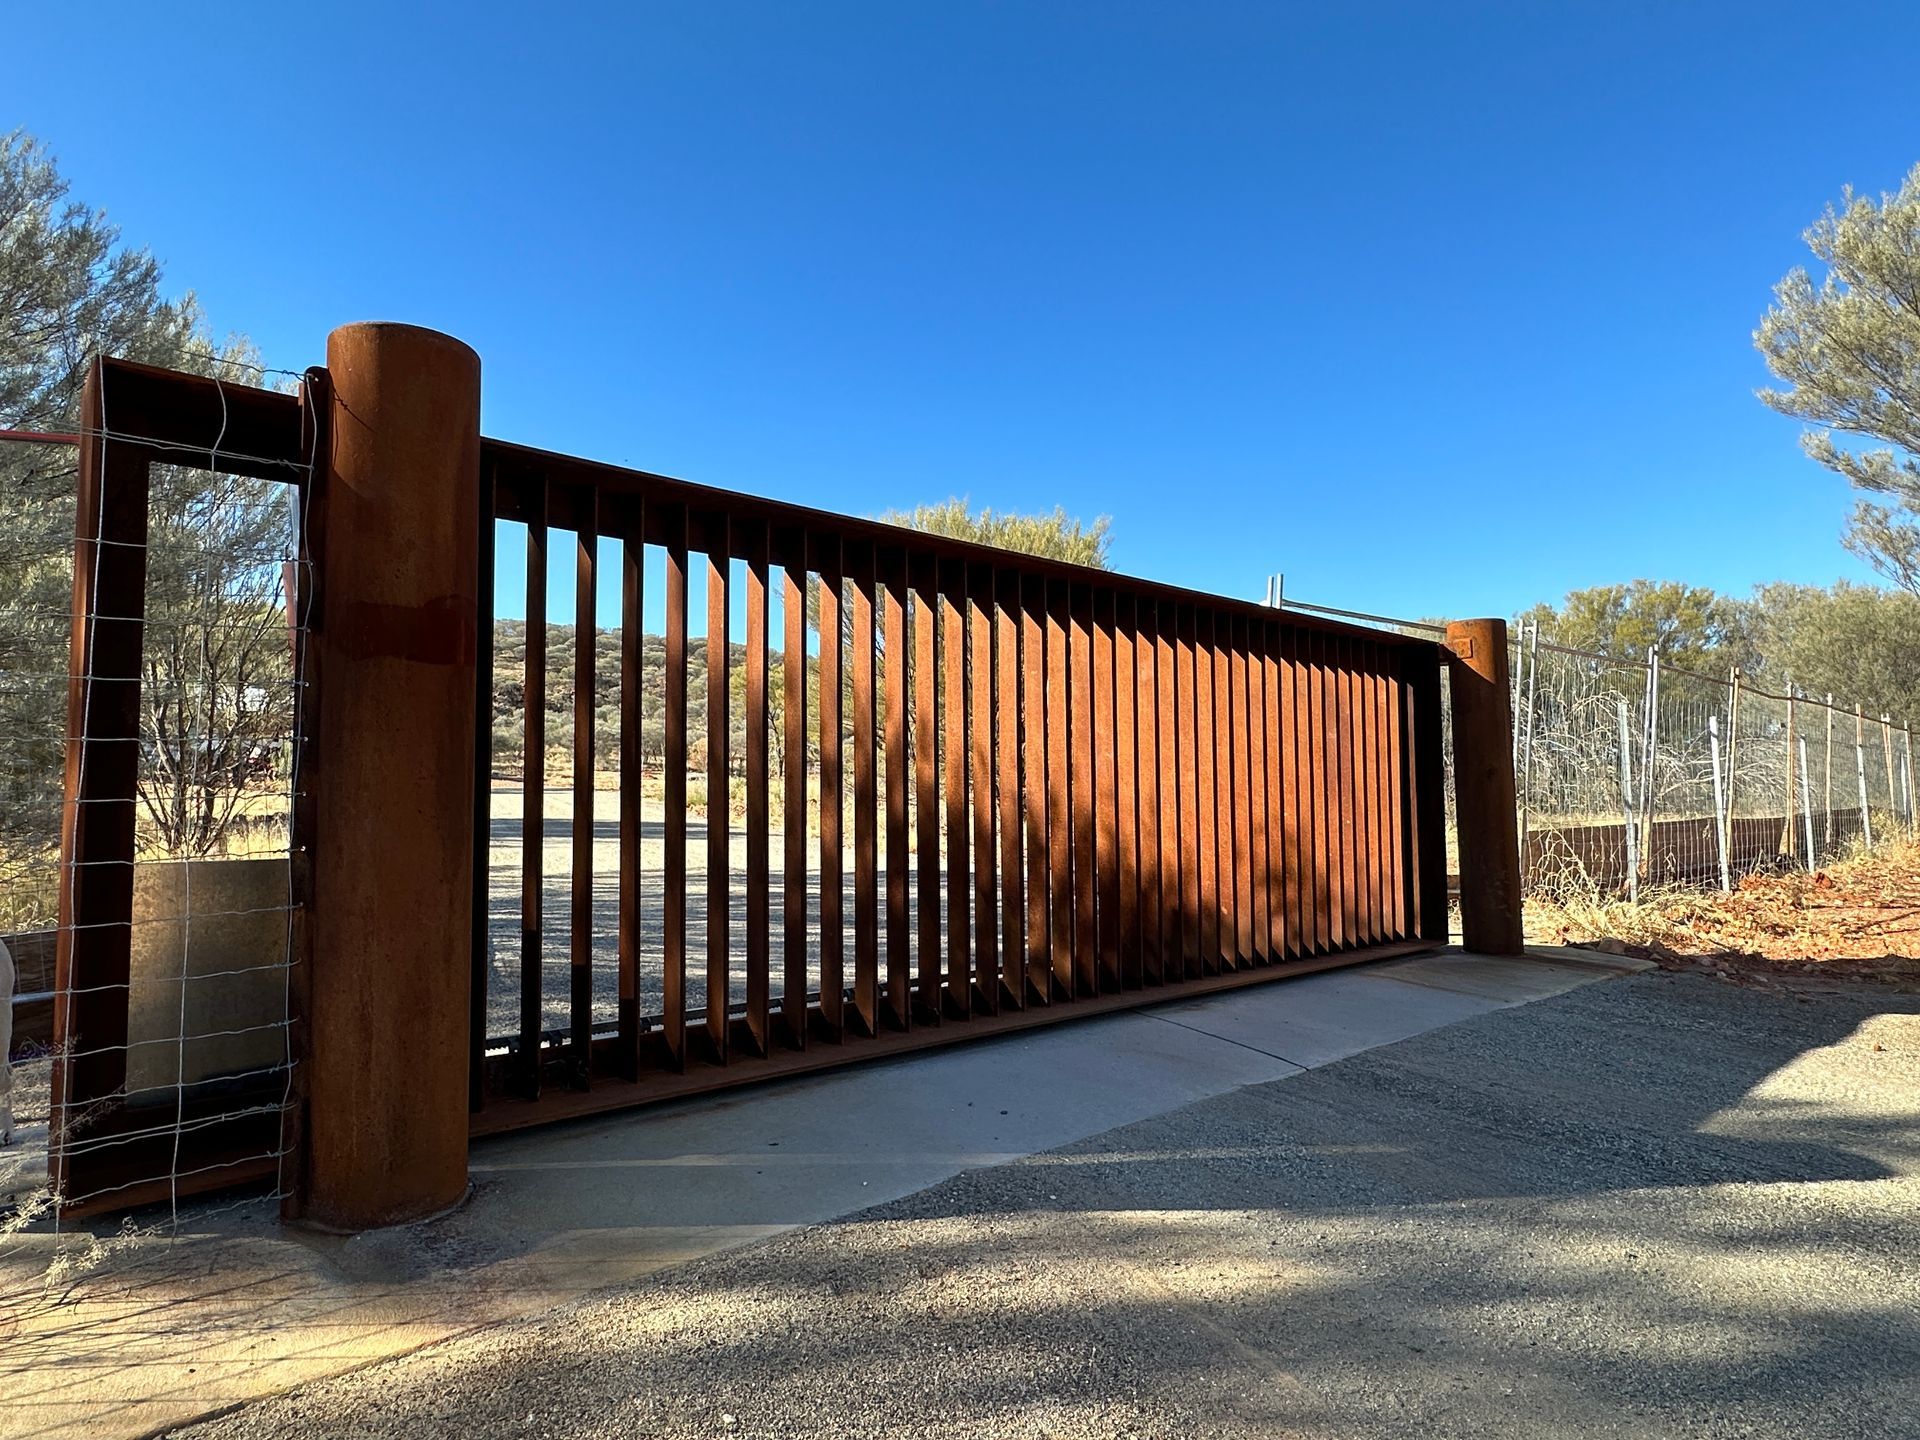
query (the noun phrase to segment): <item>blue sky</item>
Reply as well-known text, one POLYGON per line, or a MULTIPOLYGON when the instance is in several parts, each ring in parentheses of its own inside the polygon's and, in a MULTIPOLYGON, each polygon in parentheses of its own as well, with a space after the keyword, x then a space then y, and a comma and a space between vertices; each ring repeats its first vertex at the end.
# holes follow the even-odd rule
POLYGON ((1755 582, 1865 576, 1838 544, 1850 494, 1797 450, 1795 427, 1752 398, 1766 375, 1749 339, 1775 280, 1805 255, 1798 235, 1842 185, 1890 189, 1920 156, 1920 6, 1726 4, 734 3, 599 6, 99 6, 83 26, 56 4, 16 8, 9 48, 45 62, 9 70, 0 124, 22 123, 53 145, 76 191, 163 258, 171 285, 197 290, 216 328, 249 332, 275 366, 317 363, 332 325, 383 317, 449 330, 483 355, 488 434, 858 514, 961 494, 980 505, 1111 515, 1120 570, 1250 597, 1279 569, 1294 597, 1397 614, 1504 614, 1575 587, 1648 575, 1742 591, 1755 582))

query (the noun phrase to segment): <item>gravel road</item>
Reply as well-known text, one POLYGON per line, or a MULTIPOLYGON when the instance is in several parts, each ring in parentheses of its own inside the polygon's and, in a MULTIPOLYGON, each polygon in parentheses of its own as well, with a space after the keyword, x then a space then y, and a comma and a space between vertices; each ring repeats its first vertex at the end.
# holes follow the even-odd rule
POLYGON ((279 1436, 1325 1436, 1329 1437, 1920 1436, 1920 997, 1873 993, 1763 994, 1688 975, 1650 973, 1479 1018, 1268 1085, 1245 1089, 1013 1164, 975 1171, 891 1205, 662 1274, 645 1284, 306 1388, 191 1430, 194 1438, 279 1436))

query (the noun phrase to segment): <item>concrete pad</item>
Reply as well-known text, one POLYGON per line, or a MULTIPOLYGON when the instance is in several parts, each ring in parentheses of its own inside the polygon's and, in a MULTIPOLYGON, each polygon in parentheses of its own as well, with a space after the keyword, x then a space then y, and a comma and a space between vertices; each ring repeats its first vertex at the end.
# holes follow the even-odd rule
MULTIPOLYGON (((471 1159, 476 1193, 461 1211, 433 1224, 345 1239, 280 1230, 267 1206, 184 1205, 178 1231, 105 1255, 55 1304, 28 1307, 0 1359, 0 1381, 12 1400, 0 1419, 4 1435, 132 1436, 441 1341, 675 1265, 912 1194, 966 1171, 998 1165, 1478 1015, 1613 974, 1614 967, 1446 954, 1310 976, 687 1101, 476 1142, 471 1159)), ((46 1265, 54 1239, 30 1235, 20 1251, 0 1258, 0 1283, 14 1291, 26 1263, 46 1265)))

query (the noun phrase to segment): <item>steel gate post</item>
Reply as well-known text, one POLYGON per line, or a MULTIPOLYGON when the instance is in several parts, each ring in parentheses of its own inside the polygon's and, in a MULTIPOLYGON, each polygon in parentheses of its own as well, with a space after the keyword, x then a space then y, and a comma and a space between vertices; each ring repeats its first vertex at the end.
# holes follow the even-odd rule
POLYGON ((1512 759, 1513 724, 1506 623, 1498 618, 1451 622, 1447 628, 1461 886, 1462 939, 1466 949, 1492 955, 1523 954, 1522 903, 1516 787, 1512 759))
POLYGON ((467 1186, 469 998, 473 914, 474 776, 479 565, 479 359, 467 346, 436 331, 371 322, 335 329, 327 343, 334 398, 315 647, 322 679, 315 744, 322 780, 314 797, 312 949, 304 1167, 288 1213, 318 1227, 349 1231, 415 1220, 457 1204, 467 1186))

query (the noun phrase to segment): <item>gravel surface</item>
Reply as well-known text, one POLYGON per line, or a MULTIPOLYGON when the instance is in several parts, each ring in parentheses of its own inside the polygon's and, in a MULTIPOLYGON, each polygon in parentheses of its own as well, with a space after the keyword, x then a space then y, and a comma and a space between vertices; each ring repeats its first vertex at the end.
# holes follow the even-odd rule
POLYGON ((1482 1017, 1285 1080, 1221 1096, 1026 1161, 968 1173, 892 1205, 665 1273, 644 1284, 306 1388, 191 1430, 192 1436, 1201 1436, 1920 1436, 1920 997, 1852 992, 1793 996, 1739 989, 1696 976, 1652 973, 1482 1017))

